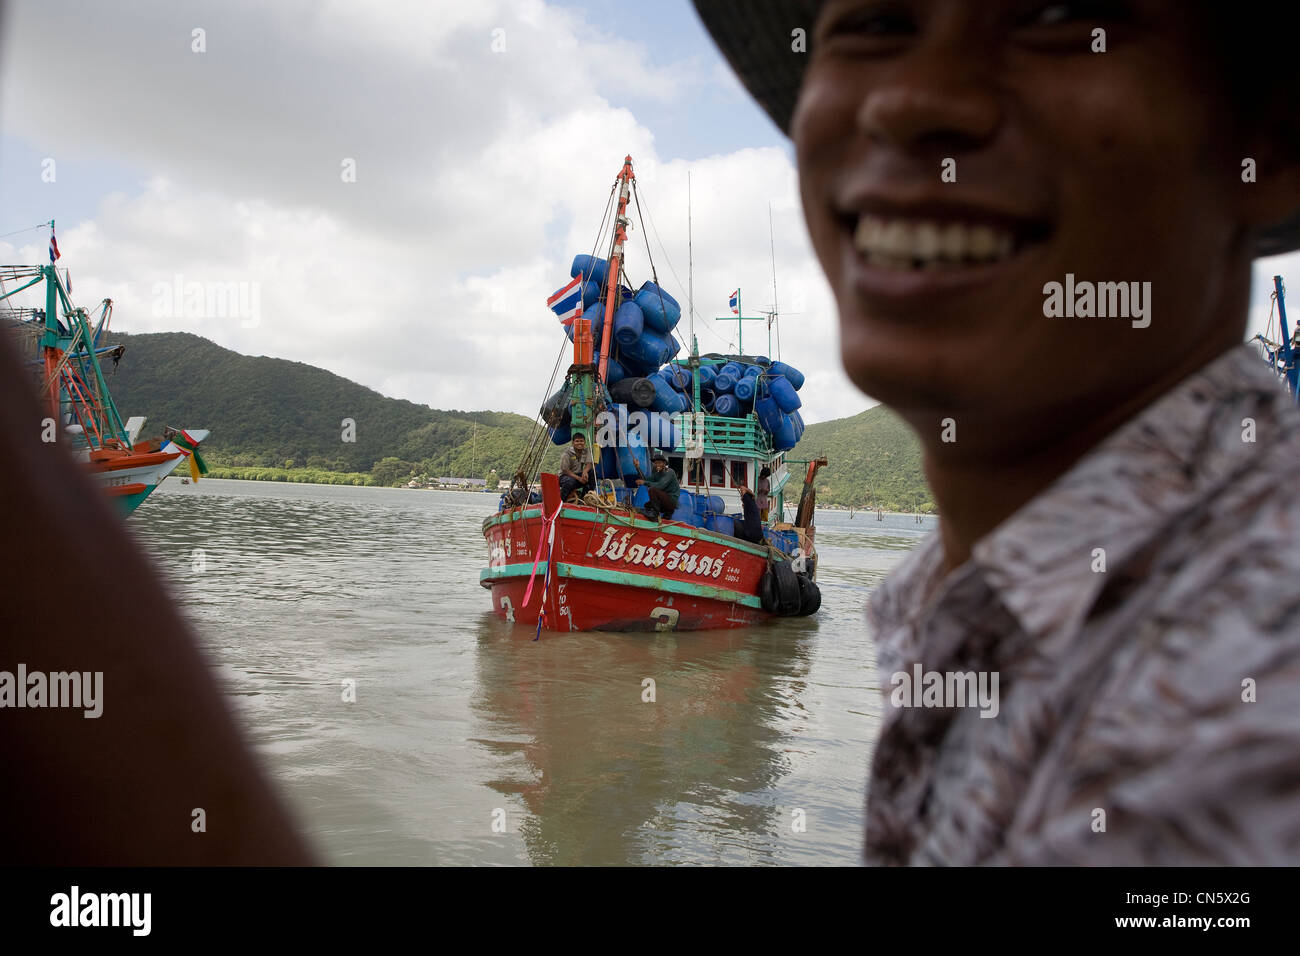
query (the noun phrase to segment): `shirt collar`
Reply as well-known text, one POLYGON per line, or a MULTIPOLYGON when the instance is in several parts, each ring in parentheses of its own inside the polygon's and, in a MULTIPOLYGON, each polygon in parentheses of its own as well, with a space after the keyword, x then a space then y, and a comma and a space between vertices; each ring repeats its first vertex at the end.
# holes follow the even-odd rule
POLYGON ((1208 363, 1127 422, 974 546, 971 559, 943 582, 942 544, 937 531, 902 563, 871 598, 870 613, 878 638, 926 609, 935 595, 970 574, 978 574, 1030 636, 1038 636, 1080 622, 1107 579, 1100 567, 1117 568, 1192 506, 1208 498, 1257 461, 1260 452, 1277 435, 1279 416, 1289 413, 1289 398, 1251 346, 1243 345, 1208 363), (1242 439, 1245 418, 1254 419, 1255 442, 1242 439))

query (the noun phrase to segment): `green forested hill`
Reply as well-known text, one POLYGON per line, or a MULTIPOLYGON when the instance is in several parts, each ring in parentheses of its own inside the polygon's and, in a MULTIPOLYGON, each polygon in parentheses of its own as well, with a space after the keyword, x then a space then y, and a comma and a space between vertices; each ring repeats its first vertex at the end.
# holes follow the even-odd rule
POLYGON ((494 469, 506 477, 518 464, 531 427, 531 420, 510 413, 442 411, 407 401, 389 398, 328 371, 301 363, 272 358, 244 356, 189 333, 114 334, 110 341, 127 345, 126 355, 117 370, 108 370, 111 391, 122 415, 147 414, 146 436, 158 435, 164 426, 209 428, 213 433, 205 445, 205 456, 216 465, 294 467, 346 472, 368 472, 382 459, 393 458, 410 467, 397 469, 391 462, 385 472, 397 471, 392 480, 414 473, 482 477, 494 469), (343 442, 343 419, 355 420, 355 442, 343 442))
POLYGON ((830 463, 818 476, 818 504, 901 511, 933 511, 934 503, 922 471, 920 445, 907 425, 884 406, 877 406, 855 416, 808 426, 792 457, 806 459, 825 455, 830 463))
MULTIPOLYGON (((148 415, 145 437, 156 437, 165 426, 209 428, 212 434, 203 447, 210 465, 229 468, 289 468, 344 473, 367 473, 375 484, 406 482, 412 475, 474 477, 509 476, 519 464, 533 422, 512 413, 446 411, 387 397, 323 369, 280 359, 244 356, 186 332, 111 336, 111 342, 128 346, 120 367, 105 369, 114 398, 123 416, 148 415), (342 441, 342 420, 356 420, 356 443, 342 441)), ((819 504, 906 511, 933 507, 921 471, 919 446, 904 423, 881 406, 853 417, 809 426, 793 457, 828 456, 831 465, 819 476, 819 504)), ((553 470, 558 463, 558 450, 549 444, 544 466, 553 470)))

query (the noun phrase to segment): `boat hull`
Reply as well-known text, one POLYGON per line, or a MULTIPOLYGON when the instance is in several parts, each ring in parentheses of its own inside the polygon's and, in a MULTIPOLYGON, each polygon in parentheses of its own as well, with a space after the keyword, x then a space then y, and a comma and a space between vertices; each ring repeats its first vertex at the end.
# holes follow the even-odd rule
MULTIPOLYGON (((101 458, 94 458, 85 463, 94 481, 111 497, 121 514, 129 516, 188 455, 176 445, 170 441, 159 452, 123 453, 101 458)), ((208 430, 191 430, 190 434, 197 444, 207 437, 208 430)))
POLYGON ((480 573, 480 585, 491 591, 493 612, 504 620, 536 626, 541 615, 543 629, 554 631, 660 631, 738 628, 766 621, 758 594, 768 563, 768 550, 726 535, 679 523, 651 521, 620 511, 569 505, 559 507, 552 522, 544 519, 542 506, 515 509, 486 519, 483 527, 489 550, 489 566, 480 573))

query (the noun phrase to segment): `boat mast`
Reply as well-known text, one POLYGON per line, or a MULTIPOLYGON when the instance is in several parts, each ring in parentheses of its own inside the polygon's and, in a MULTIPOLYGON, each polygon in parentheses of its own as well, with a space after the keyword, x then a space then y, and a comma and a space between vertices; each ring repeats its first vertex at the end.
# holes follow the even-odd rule
POLYGON ((1279 352, 1283 360, 1285 379, 1293 400, 1300 403, 1300 370, 1296 368, 1294 353, 1291 343, 1285 301, 1285 288, 1282 275, 1274 276, 1275 297, 1280 320, 1281 342, 1279 352))
MULTIPOLYGON (((618 177, 620 182, 618 207, 615 222, 615 235, 613 249, 610 256, 607 281, 608 285, 605 307, 600 357, 599 377, 602 382, 606 379, 609 354, 609 346, 612 335, 613 317, 617 300, 624 244, 626 240, 626 227, 630 223, 626 213, 631 183, 634 178, 631 156, 627 155, 618 177)), ((590 364, 590 353, 586 361, 590 364)), ((575 333, 575 349, 577 340, 575 333)))
POLYGON ((617 302, 626 231, 629 221, 626 212, 633 176, 631 156, 626 156, 623 167, 619 174, 620 188, 613 249, 609 260, 602 340, 600 344, 600 361, 598 367, 594 361, 594 345, 590 319, 583 313, 574 320, 574 362, 570 372, 573 388, 570 399, 571 431, 573 435, 584 434, 592 451, 592 462, 599 463, 600 450, 591 431, 600 397, 599 383, 606 379, 614 313, 617 302))

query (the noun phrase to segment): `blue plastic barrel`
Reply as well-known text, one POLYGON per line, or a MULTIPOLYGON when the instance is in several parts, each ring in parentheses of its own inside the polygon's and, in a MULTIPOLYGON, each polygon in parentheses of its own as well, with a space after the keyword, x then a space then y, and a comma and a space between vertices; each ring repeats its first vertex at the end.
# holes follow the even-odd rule
POLYGON ((702 365, 699 370, 699 378, 701 385, 706 385, 713 382, 718 372, 718 367, 710 365, 702 365))
POLYGON ((617 449, 612 447, 601 447, 600 452, 600 457, 596 464, 595 472, 597 477, 601 479, 620 479, 622 475, 621 465, 617 449))
POLYGON ((732 417, 740 417, 742 414, 742 404, 734 395, 725 393, 717 396, 714 402, 714 413, 721 416, 732 417))
POLYGON ((784 553, 792 555, 799 545, 797 532, 793 530, 777 530, 769 528, 764 528, 764 536, 771 545, 784 553))
POLYGON ((785 378, 795 390, 800 389, 804 383, 805 378, 802 372, 792 366, 779 361, 771 363, 768 372, 770 376, 781 376, 785 378))
POLYGON ((627 377, 628 373, 619 360, 611 356, 607 363, 606 372, 606 384, 611 385, 627 377))
POLYGON ((614 314, 613 336, 622 348, 628 348, 634 345, 642 336, 644 327, 644 318, 640 309, 634 302, 627 302, 619 306, 614 314))
POLYGON ((730 375, 733 379, 737 379, 744 374, 744 367, 736 362, 728 362, 719 368, 719 374, 725 374, 730 375))
POLYGON ((754 376, 743 376, 734 386, 733 393, 737 399, 744 403, 753 401, 757 390, 757 378, 754 376))
POLYGON ((795 424, 797 439, 802 439, 806 427, 803 419, 801 415, 797 410, 790 415, 795 424))
POLYGON ((784 414, 776 402, 772 397, 756 399, 754 406, 754 410, 758 416, 761 427, 769 433, 774 433, 779 430, 784 419, 784 414))
POLYGON ((734 517, 719 513, 717 514, 711 514, 707 516, 705 525, 706 529, 717 532, 722 534, 734 536, 734 517))
POLYGON ((769 389, 772 398, 783 413, 790 414, 798 410, 801 406, 802 402, 792 383, 784 377, 775 377, 770 380, 769 389))
POLYGON ((635 507, 643 507, 647 504, 649 499, 648 488, 643 485, 636 487, 635 492, 632 497, 632 505, 635 507))
POLYGON ((566 423, 558 427, 550 430, 550 436, 553 443, 558 446, 563 446, 569 444, 572 439, 570 424, 566 423))
POLYGON ((674 364, 668 364, 663 370, 670 383, 677 389, 684 392, 692 389, 692 377, 689 368, 674 364))
POLYGON ((648 454, 648 450, 642 447, 630 447, 625 445, 618 448, 618 456, 619 466, 623 480, 627 483, 634 483, 637 478, 650 473, 650 464, 648 454))
POLYGON ((694 517, 694 495, 690 492, 681 489, 679 494, 678 505, 672 516, 672 520, 691 524, 694 517))
POLYGON ((702 384, 700 388, 700 402, 706 408, 711 408, 716 398, 716 393, 712 385, 704 385, 702 384))
POLYGON ((717 374, 712 383, 715 393, 719 395, 732 393, 738 378, 725 370, 717 374))
MULTIPOLYGON (((645 330, 636 341, 629 345, 620 341, 621 356, 641 368, 650 371, 657 369, 668 361, 672 354, 671 337, 662 335, 651 330, 645 330)), ((639 310, 634 303, 629 303, 630 307, 639 310)), ((629 363, 625 361, 625 366, 629 363)))
POLYGON ((603 300, 600 299, 600 284, 594 281, 587 281, 583 287, 583 294, 584 312, 592 309, 599 299, 603 313, 603 300))
POLYGON ((653 413, 650 425, 651 432, 650 441, 652 445, 666 452, 675 450, 683 444, 684 437, 683 432, 673 420, 673 414, 653 413))
POLYGON ((653 411, 672 413, 683 411, 682 396, 673 389, 662 372, 656 372, 646 378, 655 388, 655 398, 650 407, 653 411))
POLYGON ((646 325, 662 333, 669 333, 676 327, 681 315, 680 306, 674 298, 652 281, 646 281, 641 287, 634 300, 643 309, 646 325))
POLYGON ((794 448, 798 441, 799 435, 794 417, 786 414, 782 419, 781 425, 772 435, 774 447, 778 451, 788 451, 794 448))
POLYGON ((576 277, 581 273, 590 281, 595 282, 598 286, 603 284, 607 274, 608 260, 584 254, 580 254, 574 257, 571 267, 570 277, 576 277))

